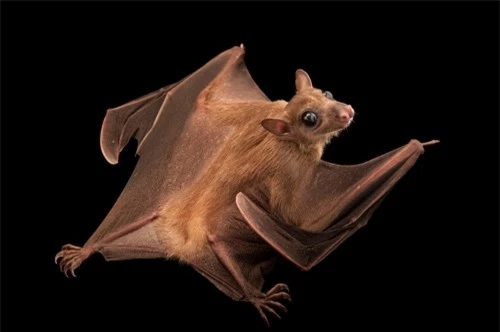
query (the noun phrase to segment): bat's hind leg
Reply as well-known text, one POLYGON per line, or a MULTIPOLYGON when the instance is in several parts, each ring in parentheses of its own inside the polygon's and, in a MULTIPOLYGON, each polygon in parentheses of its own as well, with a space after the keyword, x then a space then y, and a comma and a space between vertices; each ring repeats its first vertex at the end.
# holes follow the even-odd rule
POLYGON ((84 260, 85 260, 95 252, 91 247, 81 247, 69 244, 65 244, 55 257, 55 263, 57 264, 60 259, 59 265, 61 270, 68 278, 68 272, 70 272, 75 278, 76 276, 74 271, 79 267, 84 260))
POLYGON ((219 239, 215 236, 209 234, 208 238, 211 246, 216 256, 229 273, 240 288, 244 296, 243 300, 252 303, 256 308, 267 327, 270 326, 268 315, 273 316, 278 319, 282 319, 279 312, 286 313, 287 307, 280 302, 284 301, 291 301, 291 297, 289 293, 289 289, 287 285, 282 283, 277 284, 265 293, 256 287, 243 272, 239 265, 236 264, 231 252, 231 244, 219 239))

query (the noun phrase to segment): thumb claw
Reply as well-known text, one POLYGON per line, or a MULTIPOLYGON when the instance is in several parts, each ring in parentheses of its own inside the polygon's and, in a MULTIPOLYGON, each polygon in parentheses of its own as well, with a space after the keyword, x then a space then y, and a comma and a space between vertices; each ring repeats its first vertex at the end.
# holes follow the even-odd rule
POLYGON ((437 139, 429 141, 421 144, 424 146, 433 145, 441 142, 439 141, 441 140, 435 140, 437 139))

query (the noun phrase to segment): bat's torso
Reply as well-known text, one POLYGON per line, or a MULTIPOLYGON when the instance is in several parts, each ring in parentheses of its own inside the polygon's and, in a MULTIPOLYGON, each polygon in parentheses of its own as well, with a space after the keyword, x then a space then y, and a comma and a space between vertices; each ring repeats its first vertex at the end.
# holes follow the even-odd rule
MULTIPOLYGON (((279 188, 285 184, 289 188, 293 188, 294 172, 290 167, 296 164, 292 159, 296 156, 282 147, 279 142, 262 128, 259 121, 284 107, 278 102, 279 108, 267 107, 234 108, 227 109, 223 107, 210 109, 218 114, 212 118, 220 124, 218 130, 228 133, 222 144, 191 184, 171 196, 161 208, 161 219, 157 228, 167 254, 181 260, 189 262, 205 253, 207 244, 207 236, 209 232, 224 236, 224 233, 230 232, 228 225, 241 223, 241 228, 245 227, 235 203, 235 197, 238 192, 246 192, 258 187, 269 193, 271 200, 277 199, 273 194, 293 194, 290 190, 279 188), (240 123, 235 123, 232 119, 239 119, 240 123), (240 121, 245 121, 244 126, 240 121), (235 112, 241 113, 235 116, 235 112)), ((252 233, 248 228, 248 237, 252 233)))

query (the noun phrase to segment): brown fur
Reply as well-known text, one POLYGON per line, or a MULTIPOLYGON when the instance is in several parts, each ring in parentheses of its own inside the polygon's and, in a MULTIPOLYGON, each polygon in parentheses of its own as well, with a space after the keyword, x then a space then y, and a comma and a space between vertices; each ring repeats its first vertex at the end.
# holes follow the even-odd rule
POLYGON ((296 80, 297 93, 290 101, 229 103, 222 103, 217 100, 205 99, 206 107, 222 130, 230 131, 230 137, 226 142, 224 147, 209 168, 202 172, 195 184, 178 195, 176 200, 165 205, 160 215, 169 215, 159 225, 159 233, 163 238, 168 255, 188 261, 202 253, 207 243, 208 230, 215 232, 221 221, 216 219, 227 206, 231 206, 237 193, 249 187, 254 183, 262 183, 269 192, 271 209, 287 221, 298 226, 302 226, 296 218, 298 206, 289 205, 291 191, 285 188, 292 188, 301 180, 301 176, 311 165, 321 159, 325 145, 347 125, 337 122, 334 117, 347 105, 325 97, 321 90, 313 88, 309 78, 303 71, 297 71, 296 80), (313 107, 321 120, 317 128, 312 129, 305 126, 301 121, 301 116, 305 110, 313 107), (285 133, 276 133, 262 125, 264 119, 273 119, 270 123, 285 126, 289 131, 285 133))
POLYGON ((270 101, 251 78, 244 64, 242 48, 235 47, 221 54, 182 81, 159 90, 108 112, 101 132, 101 147, 108 161, 116 163, 121 150, 132 136, 139 141, 138 153, 142 155, 126 188, 108 215, 83 248, 69 244, 63 246, 55 258, 64 273, 72 273, 92 253, 101 252, 107 260, 121 260, 142 258, 174 258, 193 267, 232 299, 251 302, 269 327, 269 316, 279 317, 287 307, 280 302, 291 300, 287 284, 279 283, 264 291, 264 274, 271 271, 278 258, 283 257, 306 272, 315 266, 366 223, 392 187, 412 166, 423 150, 423 145, 416 141, 397 151, 364 164, 345 167, 320 160, 326 144, 350 124, 355 112, 350 106, 334 100, 331 94, 314 88, 307 73, 298 69, 295 79, 296 95, 289 101, 270 101))

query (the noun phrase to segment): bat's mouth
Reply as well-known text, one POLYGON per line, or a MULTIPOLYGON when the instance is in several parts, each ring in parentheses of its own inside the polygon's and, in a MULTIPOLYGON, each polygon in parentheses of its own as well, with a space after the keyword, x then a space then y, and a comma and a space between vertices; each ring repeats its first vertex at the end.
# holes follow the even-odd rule
POLYGON ((340 124, 344 126, 349 126, 351 123, 353 119, 354 118, 349 118, 347 119, 339 119, 336 121, 340 124))
POLYGON ((353 120, 353 118, 349 118, 345 119, 346 118, 340 118, 342 119, 337 119, 335 120, 335 124, 337 128, 337 130, 344 129, 350 126, 353 120))
POLYGON ((322 130, 322 133, 327 135, 328 136, 337 136, 341 132, 350 126, 352 122, 352 119, 345 120, 335 119, 329 123, 329 125, 324 127, 324 130, 322 130))

